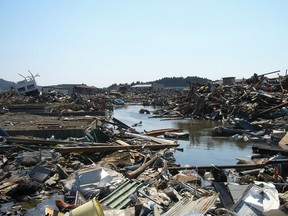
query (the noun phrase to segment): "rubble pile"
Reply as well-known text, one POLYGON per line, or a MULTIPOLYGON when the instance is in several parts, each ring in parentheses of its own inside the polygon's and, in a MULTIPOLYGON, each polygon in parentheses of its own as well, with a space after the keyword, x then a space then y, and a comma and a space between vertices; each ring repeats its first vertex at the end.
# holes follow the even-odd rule
POLYGON ((249 79, 239 84, 230 85, 208 84, 196 89, 190 89, 190 93, 174 102, 174 108, 181 112, 186 117, 214 120, 225 120, 232 117, 237 118, 243 118, 249 120, 253 120, 257 118, 272 119, 285 116, 287 103, 285 95, 287 95, 287 86, 283 82, 287 82, 287 78, 283 78, 283 81, 275 85, 276 80, 263 77, 261 81, 250 83, 249 79))
MULTIPOLYGON (((0 127, 0 215, 166 215, 284 215, 288 215, 288 163, 287 155, 288 135, 286 131, 286 98, 287 79, 272 80, 262 76, 254 75, 243 84, 230 86, 218 85, 207 85, 180 92, 168 92, 140 94, 127 93, 121 94, 78 95, 64 96, 50 93, 32 97, 7 93, 0 95, 0 102, 3 106, 0 127), (112 116, 107 115, 106 109, 120 96, 124 101, 145 102, 151 104, 166 105, 154 111, 154 118, 182 119, 201 118, 207 120, 221 120, 230 125, 212 129, 211 134, 215 136, 232 136, 239 139, 251 139, 269 143, 269 145, 253 146, 253 156, 249 159, 239 159, 237 164, 197 166, 180 166, 175 159, 174 152, 180 149, 176 138, 188 136, 178 129, 169 128, 141 133, 112 116), (48 112, 39 112, 40 106, 34 108, 38 104, 45 104, 44 109, 48 108, 48 112), (21 102, 21 107, 14 113, 13 109, 21 102), (94 111, 103 111, 102 115, 94 111)), ((150 110, 142 109, 140 113, 150 113, 150 110)))
POLYGON ((255 156, 249 161, 243 161, 235 165, 220 166, 214 165, 202 167, 182 167, 177 164, 173 154, 179 145, 174 141, 139 133, 115 118, 108 121, 103 118, 94 117, 93 125, 89 124, 85 130, 86 136, 91 135, 96 140, 100 140, 102 135, 106 134, 106 142, 96 142, 91 139, 83 140, 70 139, 62 140, 51 139, 19 138, 6 135, 1 137, 1 164, 0 187, 2 204, 0 210, 5 215, 63 215, 68 212, 73 215, 117 215, 121 214, 134 215, 148 215, 152 214, 161 215, 181 215, 197 213, 201 215, 243 215, 242 211, 253 212, 257 215, 277 209, 282 212, 288 212, 286 201, 287 197, 286 190, 287 158, 278 156, 255 156), (262 193, 267 193, 267 201, 264 197, 262 193), (262 203, 267 202, 268 207, 262 203))
POLYGON ((230 136, 238 140, 269 143, 275 139, 279 139, 278 134, 284 134, 287 130, 287 120, 288 108, 287 94, 288 90, 287 83, 287 77, 282 77, 270 79, 262 75, 254 74, 251 78, 240 83, 231 85, 210 84, 195 87, 191 84, 189 92, 183 91, 175 97, 169 97, 170 101, 168 105, 155 111, 153 117, 173 119, 182 119, 186 118, 219 121, 223 121, 223 125, 210 131, 212 136, 230 136))
POLYGON ((77 94, 77 93, 70 95, 57 94, 53 92, 49 93, 43 93, 39 95, 35 96, 28 96, 16 93, 12 91, 5 92, 0 95, 0 102, 2 111, 3 113, 3 109, 12 111, 13 109, 17 108, 19 109, 31 106, 35 108, 45 108, 49 110, 49 112, 59 112, 59 113, 67 111, 89 111, 110 110, 112 106, 113 101, 104 94, 101 93, 93 95, 89 95, 77 94))

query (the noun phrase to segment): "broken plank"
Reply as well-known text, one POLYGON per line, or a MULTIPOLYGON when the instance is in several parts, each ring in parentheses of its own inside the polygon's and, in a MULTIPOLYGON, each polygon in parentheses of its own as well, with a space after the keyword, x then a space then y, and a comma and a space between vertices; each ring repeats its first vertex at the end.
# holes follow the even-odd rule
POLYGON ((128 132, 125 132, 125 135, 132 137, 139 138, 146 140, 155 142, 161 144, 175 144, 175 141, 171 140, 170 140, 159 138, 154 137, 145 135, 132 133, 128 132))
POLYGON ((132 128, 121 121, 117 119, 114 117, 113 116, 113 120, 112 118, 113 122, 114 122, 121 126, 122 127, 126 129, 132 128))
POLYGON ((26 138, 8 137, 6 137, 7 143, 15 143, 19 144, 34 145, 50 145, 67 144, 74 144, 78 142, 65 141, 61 140, 52 140, 40 139, 32 138, 34 139, 26 138))
POLYGON ((122 146, 129 146, 131 145, 121 140, 116 140, 116 143, 122 146))
POLYGON ((279 141, 278 145, 283 149, 286 149, 287 151, 288 147, 288 133, 286 133, 283 138, 279 141))
POLYGON ((183 129, 173 128, 168 128, 164 129, 159 129, 148 131, 144 130, 144 132, 147 134, 145 135, 154 136, 164 135, 166 131, 167 132, 178 132, 183 131, 183 129))
POLYGON ((0 190, 1 190, 14 185, 18 183, 18 182, 16 179, 15 181, 7 182, 4 183, 0 185, 0 190))

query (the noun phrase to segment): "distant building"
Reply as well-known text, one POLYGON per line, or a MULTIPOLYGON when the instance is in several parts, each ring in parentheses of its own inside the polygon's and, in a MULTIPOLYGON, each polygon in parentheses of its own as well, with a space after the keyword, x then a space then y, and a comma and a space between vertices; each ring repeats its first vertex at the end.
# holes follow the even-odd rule
POLYGON ((42 87, 43 94, 44 93, 48 93, 52 91, 56 91, 63 94, 67 95, 71 95, 73 93, 75 85, 76 86, 80 84, 58 84, 60 85, 56 85, 46 86, 42 87))
POLYGON ((137 85, 133 85, 132 88, 143 88, 147 89, 148 88, 152 88, 152 84, 135 84, 137 85))
POLYGON ((134 90, 139 91, 145 91, 152 90, 152 84, 137 84, 133 86, 130 87, 134 90))
POLYGON ((223 81, 223 85, 231 85, 235 84, 235 77, 226 77, 222 78, 223 81))
POLYGON ((144 90, 148 91, 146 90, 160 91, 164 89, 164 84, 154 83, 150 84, 137 84, 131 87, 132 89, 137 90, 144 91, 144 90))
POLYGON ((160 91, 164 89, 164 84, 154 83, 156 82, 152 83, 152 89, 155 91, 160 91))
POLYGON ((69 89, 67 88, 60 87, 56 85, 54 87, 54 85, 52 86, 43 86, 42 88, 42 92, 45 93, 49 93, 53 91, 55 91, 61 94, 65 95, 69 95, 69 89))
POLYGON ((96 92, 97 90, 97 88, 93 86, 88 86, 84 84, 61 84, 57 85, 47 86, 42 87, 43 94, 44 93, 48 93, 52 91, 56 91, 63 94, 68 95, 70 95, 74 93, 83 94, 92 94, 96 92))

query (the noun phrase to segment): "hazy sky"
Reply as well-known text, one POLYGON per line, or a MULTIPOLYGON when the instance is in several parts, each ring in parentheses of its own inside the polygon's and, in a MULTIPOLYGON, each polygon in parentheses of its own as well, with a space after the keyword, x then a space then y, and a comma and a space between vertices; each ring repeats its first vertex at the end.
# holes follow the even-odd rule
POLYGON ((17 74, 29 75, 28 70, 35 74, 41 74, 37 79, 39 85, 47 85, 69 83, 83 83, 99 87, 107 87, 114 83, 130 83, 134 81, 153 81, 164 77, 197 76, 214 80, 233 75, 237 78, 249 78, 255 73, 260 74, 281 69, 280 74, 284 75, 288 62, 288 0, 162 0, 29 0, 0 0, 0 78, 15 82, 23 79, 17 74))

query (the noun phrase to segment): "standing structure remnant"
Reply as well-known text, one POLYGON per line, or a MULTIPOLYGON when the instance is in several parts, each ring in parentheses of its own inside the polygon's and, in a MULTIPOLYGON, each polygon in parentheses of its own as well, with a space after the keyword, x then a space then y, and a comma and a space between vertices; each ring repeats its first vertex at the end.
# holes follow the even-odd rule
POLYGON ((18 74, 24 78, 25 79, 16 83, 13 87, 17 93, 22 94, 24 94, 28 96, 31 95, 39 95, 40 91, 39 90, 36 82, 35 77, 39 76, 39 74, 33 75, 28 69, 28 71, 30 74, 30 76, 26 76, 26 77, 20 74, 18 74))

